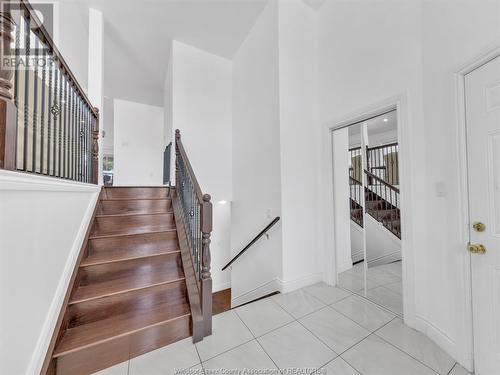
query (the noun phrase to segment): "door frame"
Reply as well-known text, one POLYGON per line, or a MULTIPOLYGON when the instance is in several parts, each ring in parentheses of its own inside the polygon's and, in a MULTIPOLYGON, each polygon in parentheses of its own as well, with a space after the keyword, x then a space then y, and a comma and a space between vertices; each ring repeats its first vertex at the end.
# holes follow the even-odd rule
MULTIPOLYGON (((468 199, 469 195, 468 188, 467 138, 466 99, 465 76, 470 73, 496 58, 500 56, 500 45, 487 50, 460 67, 456 70, 455 77, 457 112, 457 141, 456 150, 457 154, 459 179, 458 190, 459 217, 460 227, 460 237, 464 245, 464 249, 469 240, 469 228, 470 228, 468 199)), ((460 357, 466 360, 465 366, 469 371, 473 371, 475 353, 474 349, 473 322, 472 287, 472 269, 471 254, 464 252, 462 257, 462 265, 463 283, 461 287, 465 292, 463 327, 470 327, 463 333, 462 342, 465 344, 462 346, 463 350, 460 357)))
POLYGON ((413 207, 412 182, 414 178, 412 174, 410 132, 409 121, 408 94, 404 92, 368 106, 337 120, 326 123, 323 129, 323 147, 327 170, 325 170, 327 177, 323 184, 326 188, 324 196, 327 200, 326 209, 324 216, 327 227, 325 240, 325 281, 332 285, 336 285, 338 280, 336 256, 337 250, 331 228, 335 228, 333 189, 334 185, 333 170, 333 161, 332 132, 347 126, 393 110, 397 110, 397 120, 398 142, 400 146, 399 160, 401 193, 400 197, 401 213, 401 246, 403 265, 403 273, 402 277, 403 287, 403 315, 405 323, 411 327, 416 328, 415 293, 415 264, 413 255, 416 248, 413 235, 414 231, 413 207))

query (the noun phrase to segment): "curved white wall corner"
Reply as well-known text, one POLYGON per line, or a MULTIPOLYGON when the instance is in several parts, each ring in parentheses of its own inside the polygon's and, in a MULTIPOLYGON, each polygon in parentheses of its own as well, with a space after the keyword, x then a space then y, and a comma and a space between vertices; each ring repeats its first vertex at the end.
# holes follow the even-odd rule
MULTIPOLYGON (((213 228, 211 240, 211 271, 213 282, 213 292, 231 287, 230 270, 222 271, 222 266, 230 259, 230 238, 232 187, 232 66, 231 60, 215 55, 201 49, 173 40, 165 87, 165 130, 173 138, 173 132, 176 128, 181 131, 182 142, 185 148, 203 193, 211 194, 213 207, 213 228)), ((175 174, 175 167, 170 170, 175 174)), ((166 136, 164 143, 170 138, 166 136)))
POLYGON ((21 173, 0 170, 0 299, 2 306, 0 310, 0 351, 2 359, 0 363, 0 374, 39 374, 76 261, 100 191, 100 187, 92 185, 21 173))

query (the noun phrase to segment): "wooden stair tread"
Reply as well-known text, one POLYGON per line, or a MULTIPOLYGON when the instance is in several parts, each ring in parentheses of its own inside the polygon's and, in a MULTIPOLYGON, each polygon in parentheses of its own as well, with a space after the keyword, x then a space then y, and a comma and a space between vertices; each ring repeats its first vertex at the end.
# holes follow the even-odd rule
POLYGON ((112 216, 96 217, 94 223, 92 233, 92 237, 95 237, 111 235, 128 234, 144 233, 174 229, 175 225, 172 211, 167 213, 132 215, 118 217, 112 216))
POLYGON ((157 232, 138 234, 133 234, 125 236, 96 238, 89 240, 87 257, 83 259, 81 265, 86 265, 111 262, 127 259, 138 258, 151 255, 157 255, 179 250, 178 240, 176 231, 171 230, 164 232, 157 232))
POLYGON ((172 199, 160 198, 158 199, 113 199, 101 200, 99 206, 97 214, 99 216, 105 215, 130 214, 163 213, 172 211, 172 199))
POLYGON ((124 251, 118 248, 117 250, 100 253, 89 256, 82 261, 81 267, 86 267, 95 265, 119 262, 124 261, 134 260, 143 258, 173 254, 180 253, 180 250, 175 250, 161 249, 149 251, 140 249, 136 250, 135 249, 127 251, 124 251))
POLYGON ((180 253, 174 253, 115 263, 110 263, 80 268, 80 281, 78 286, 70 299, 70 304, 72 304, 138 289, 146 288, 151 286, 170 282, 184 278, 181 262, 180 253))
POLYGON ((95 240, 111 238, 119 238, 126 237, 126 238, 138 235, 145 234, 171 233, 176 233, 176 228, 174 227, 175 228, 171 228, 159 230, 153 230, 142 232, 119 233, 115 234, 109 234, 91 235, 88 240, 95 240))
POLYGON ((104 214, 100 214, 96 215, 96 218, 103 218, 122 217, 129 217, 140 216, 144 216, 148 215, 149 216, 160 215, 169 214, 173 214, 173 212, 170 208, 170 210, 161 211, 157 212, 135 213, 122 213, 104 214))
POLYGON ((168 187, 105 187, 105 197, 108 198, 166 198, 168 197, 168 187))
POLYGON ((74 326, 66 330, 54 352, 53 357, 58 357, 73 351, 101 343, 108 340, 135 332, 142 329, 190 315, 190 309, 186 292, 185 282, 179 282, 171 285, 165 285, 136 292, 124 304, 120 305, 120 310, 111 315, 105 314, 105 318, 74 326))

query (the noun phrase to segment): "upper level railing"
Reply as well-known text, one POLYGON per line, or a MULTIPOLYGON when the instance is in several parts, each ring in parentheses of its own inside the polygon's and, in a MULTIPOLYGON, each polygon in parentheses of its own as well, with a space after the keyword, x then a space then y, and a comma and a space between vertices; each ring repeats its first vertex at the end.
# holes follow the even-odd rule
POLYGON ((0 168, 39 174, 94 184, 98 184, 98 158, 99 114, 98 109, 93 106, 32 7, 26 0, 11 1, 0 0, 0 59, 0 168))
MULTIPOLYGON (((386 182, 394 186, 399 185, 399 167, 398 158, 399 148, 398 143, 390 143, 379 146, 371 147, 367 147, 365 155, 366 160, 367 170, 372 174, 386 182)), ((350 176, 361 182, 363 171, 361 156, 361 147, 355 147, 350 149, 349 148, 351 168, 350 169, 350 176)), ((372 180, 370 177, 368 184, 372 184, 372 180)))
MULTIPOLYGON (((187 239, 196 278, 200 299, 199 303, 203 318, 204 336, 210 335, 212 331, 212 290, 210 240, 212 229, 212 206, 210 194, 203 194, 181 140, 180 130, 176 130, 175 136, 176 192, 180 202, 182 220, 187 239)), ((194 332, 192 336, 198 336, 194 332)), ((189 302, 193 305, 193 300, 189 302)))

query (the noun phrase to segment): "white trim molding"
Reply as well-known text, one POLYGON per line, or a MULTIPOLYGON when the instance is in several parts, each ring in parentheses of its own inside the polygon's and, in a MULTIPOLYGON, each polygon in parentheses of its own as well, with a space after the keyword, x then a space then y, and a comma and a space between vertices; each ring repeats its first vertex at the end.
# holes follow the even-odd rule
POLYGON ((400 147, 401 203, 401 241, 403 264, 403 307, 405 324, 416 329, 415 263, 414 254, 416 250, 416 245, 413 233, 415 223, 413 219, 414 205, 419 200, 413 199, 412 190, 414 177, 412 173, 411 152, 411 129, 409 125, 408 92, 404 92, 368 106, 336 120, 328 122, 323 126, 323 159, 326 163, 323 197, 325 204, 324 220, 325 268, 324 280, 327 284, 336 285, 338 278, 336 266, 336 251, 331 228, 335 228, 335 219, 333 213, 333 174, 331 133, 335 130, 382 114, 392 110, 397 110, 398 122, 398 140, 400 147))
MULTIPOLYGON (((465 76, 475 70, 492 60, 500 56, 500 42, 494 46, 486 50, 481 54, 463 65, 457 68, 455 75, 455 89, 457 113, 456 159, 458 164, 459 182, 457 186, 457 193, 459 210, 460 236, 461 241, 465 246, 469 240, 469 231, 468 188, 466 118, 466 109, 465 102, 466 98, 465 83, 465 76)), ((459 358, 462 365, 469 371, 473 371, 474 367, 474 347, 473 324, 472 297, 472 279, 471 258, 469 253, 464 251, 460 255, 462 281, 459 286, 460 292, 464 297, 462 309, 460 312, 460 325, 465 328, 460 331, 461 336, 457 338, 459 352, 455 356, 459 358)))

